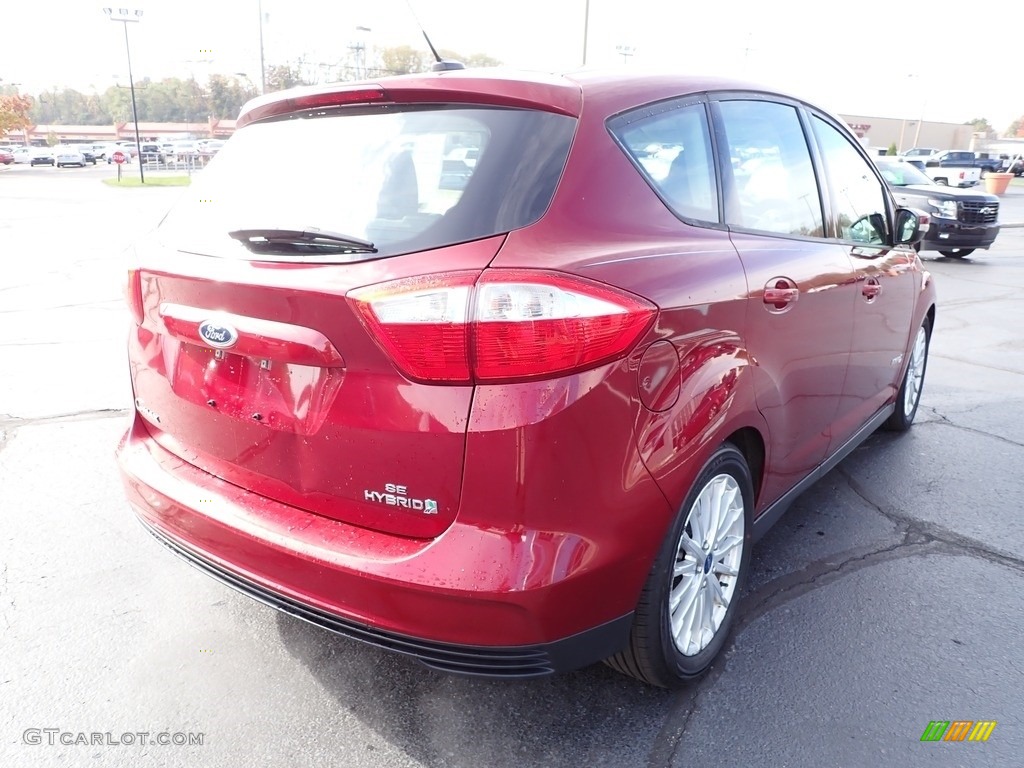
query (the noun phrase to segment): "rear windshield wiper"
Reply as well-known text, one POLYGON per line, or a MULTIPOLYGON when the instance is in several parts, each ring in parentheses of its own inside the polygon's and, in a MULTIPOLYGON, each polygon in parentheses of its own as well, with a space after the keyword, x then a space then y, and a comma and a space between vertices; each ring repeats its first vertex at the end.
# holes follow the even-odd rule
POLYGON ((245 245, 252 252, 258 254, 345 254, 377 254, 377 249, 373 243, 363 239, 319 229, 314 227, 308 227, 302 230, 269 228, 259 229, 243 229, 228 232, 229 236, 245 245))

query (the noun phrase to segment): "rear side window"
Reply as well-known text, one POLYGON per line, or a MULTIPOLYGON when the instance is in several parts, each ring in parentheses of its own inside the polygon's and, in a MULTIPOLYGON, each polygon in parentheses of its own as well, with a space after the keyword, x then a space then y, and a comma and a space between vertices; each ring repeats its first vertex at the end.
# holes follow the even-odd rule
POLYGON ((610 125, 610 129, 647 180, 667 205, 682 218, 714 223, 720 222, 716 180, 707 115, 703 104, 667 105, 617 118, 610 125))
POLYGON ((230 139, 162 223, 158 234, 167 245, 199 253, 246 258, 252 255, 227 234, 238 229, 319 229, 371 241, 381 257, 435 248, 490 236, 529 225, 541 217, 548 206, 565 163, 576 122, 574 118, 537 111, 512 109, 390 105, 382 107, 337 110, 312 116, 293 116, 247 126, 230 139))
POLYGON ((719 104, 735 188, 734 204, 727 209, 727 224, 740 228, 789 235, 821 237, 823 233, 823 220, 820 196, 808 146, 796 109, 787 105, 773 102, 736 100, 723 102, 719 104))

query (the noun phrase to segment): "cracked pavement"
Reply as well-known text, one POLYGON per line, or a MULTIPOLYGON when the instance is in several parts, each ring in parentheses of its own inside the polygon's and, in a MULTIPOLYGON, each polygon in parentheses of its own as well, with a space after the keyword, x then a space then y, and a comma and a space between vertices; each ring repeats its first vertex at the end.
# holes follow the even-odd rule
MULTIPOLYGON (((34 252, 41 204, 63 223, 90 234, 70 249, 10 263, 0 280, 0 765, 267 766, 645 766, 664 768, 696 764, 768 766, 1011 766, 1024 754, 1024 347, 1024 229, 1004 230, 992 251, 964 261, 925 257, 939 284, 938 317, 918 422, 908 435, 876 434, 806 493, 756 547, 738 622, 722 657, 701 681, 677 693, 646 688, 599 665, 557 678, 513 684, 443 676, 404 659, 324 633, 236 594, 169 556, 133 522, 111 456, 131 405, 122 347, 127 313, 120 304, 122 249, 169 205, 174 190, 113 191, 98 184, 104 168, 56 176, 44 168, 0 176, 0 206, 12 225, 0 231, 0 254, 34 252), (203 747, 69 747, 24 745, 21 734, 29 727, 57 727, 70 731, 192 731, 206 734, 203 747), (998 720, 985 744, 920 743, 929 720, 998 720), (100 227, 114 206, 124 227, 100 227)), ((1003 198, 1004 218, 1024 221, 1024 187, 1003 198)))

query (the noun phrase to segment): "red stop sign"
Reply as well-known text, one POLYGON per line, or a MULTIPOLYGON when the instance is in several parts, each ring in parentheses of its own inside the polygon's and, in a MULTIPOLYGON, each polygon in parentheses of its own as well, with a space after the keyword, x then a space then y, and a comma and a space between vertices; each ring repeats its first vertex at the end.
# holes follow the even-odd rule
POLYGON ((124 152, 119 150, 114 152, 111 156, 112 161, 117 164, 121 164, 125 162, 127 158, 124 152))

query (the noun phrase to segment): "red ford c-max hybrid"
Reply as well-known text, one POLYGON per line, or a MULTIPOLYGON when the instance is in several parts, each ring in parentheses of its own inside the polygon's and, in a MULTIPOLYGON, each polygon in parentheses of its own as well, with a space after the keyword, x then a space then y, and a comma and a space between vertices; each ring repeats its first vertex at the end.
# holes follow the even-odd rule
POLYGON ((238 590, 299 618, 452 672, 514 678, 572 669, 600 660, 652 684, 672 687, 703 672, 727 640, 755 540, 795 498, 881 425, 907 430, 918 408, 935 308, 934 286, 914 251, 924 215, 897 207, 880 175, 843 123, 804 101, 747 84, 679 76, 581 73, 562 76, 457 71, 293 90, 258 98, 244 109, 234 136, 152 234, 138 243, 127 290, 134 320, 128 345, 136 415, 117 452, 129 498, 143 524, 172 551, 238 590), (269 164, 266 146, 302 145, 303 158, 269 164))

